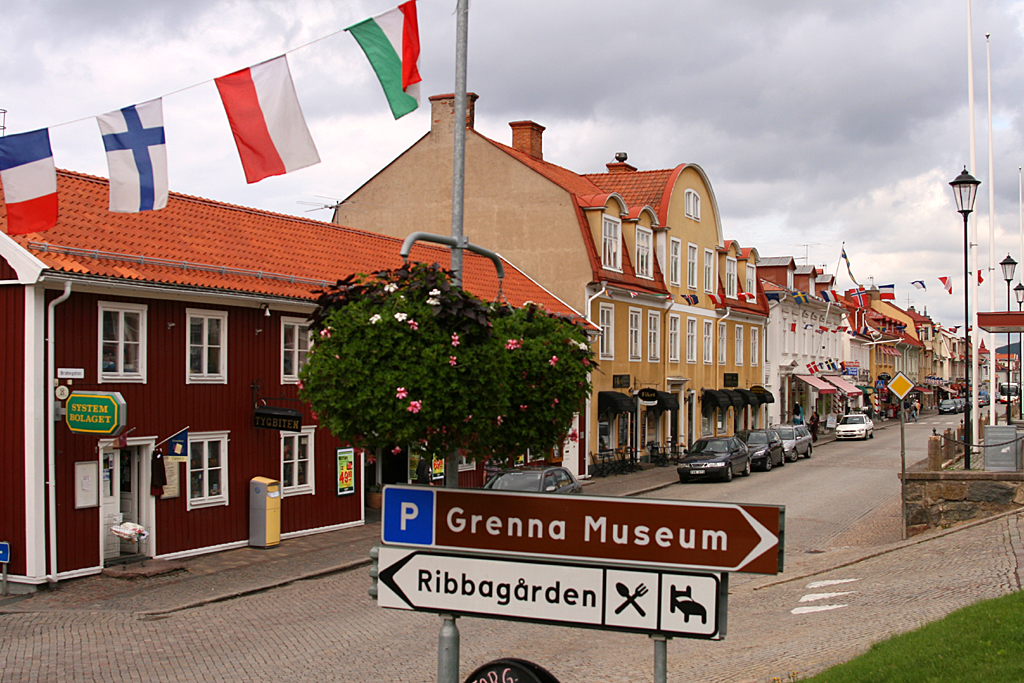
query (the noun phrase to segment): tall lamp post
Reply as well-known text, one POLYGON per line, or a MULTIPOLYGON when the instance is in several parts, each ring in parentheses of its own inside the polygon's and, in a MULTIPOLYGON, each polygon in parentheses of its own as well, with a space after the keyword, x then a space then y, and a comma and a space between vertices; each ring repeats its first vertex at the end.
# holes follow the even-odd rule
MULTIPOLYGON (((973 212, 978 186, 982 183, 968 173, 965 166, 963 172, 955 179, 950 184, 953 190, 957 211, 963 216, 964 226, 964 271, 965 275, 964 300, 967 358, 968 362, 965 368, 966 385, 969 393, 971 388, 970 363, 971 346, 970 341, 970 329, 971 321, 969 313, 969 295, 972 284, 970 278, 968 264, 969 245, 968 230, 968 215, 973 212)), ((965 412, 965 426, 964 437, 965 441, 964 460, 964 470, 970 470, 971 453, 973 444, 971 408, 971 400, 968 400, 965 412)))
MULTIPOLYGON (((1010 304, 1011 284, 1017 262, 1008 254, 1006 258, 1000 262, 1000 264, 1007 287, 1007 311, 1010 312, 1010 304)), ((1007 385, 1011 385, 1010 354, 1011 334, 1008 330, 1007 335, 1007 358, 1006 362, 1007 366, 1007 385)), ((1011 411, 1013 395, 1008 395, 1007 400, 1006 425, 1011 425, 1011 411)), ((990 387, 990 398, 993 393, 990 387)))
MULTIPOLYGON (((1024 389, 1024 352, 1022 340, 1024 340, 1024 336, 1020 332, 1018 335, 1018 387, 1022 388, 1018 392, 1020 395, 1024 389)), ((1018 283, 1014 289, 1014 293, 1018 306, 1019 313, 1021 312, 1024 301, 1024 284, 1018 283)), ((1022 401, 1019 405, 1024 407, 1024 395, 1021 396, 1022 401)))

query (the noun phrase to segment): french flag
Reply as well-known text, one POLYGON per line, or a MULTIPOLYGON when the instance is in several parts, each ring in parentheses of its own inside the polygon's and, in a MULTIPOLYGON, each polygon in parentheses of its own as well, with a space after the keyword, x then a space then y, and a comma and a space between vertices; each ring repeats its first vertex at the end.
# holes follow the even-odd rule
POLYGON ((3 187, 7 213, 7 235, 14 235, 45 231, 56 224, 58 215, 58 205, 55 167, 47 128, 34 131, 12 135, 0 138, 0 181, 3 187))
POLYGON ((320 159, 304 119, 295 91, 286 57, 282 56, 216 79, 215 83, 220 94, 240 156, 247 182, 251 184, 273 175, 281 175, 319 163, 320 159))

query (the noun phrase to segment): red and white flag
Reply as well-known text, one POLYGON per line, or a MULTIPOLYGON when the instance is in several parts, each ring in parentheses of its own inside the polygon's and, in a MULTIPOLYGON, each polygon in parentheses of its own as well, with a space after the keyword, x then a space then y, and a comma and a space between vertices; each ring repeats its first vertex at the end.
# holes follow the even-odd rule
POLYGON ((281 175, 319 163, 320 159, 306 124, 295 92, 286 57, 282 56, 216 79, 214 79, 227 114, 248 183, 254 183, 273 175, 281 175))
POLYGON ((717 307, 725 305, 725 298, 722 296, 713 294, 709 294, 708 296, 712 303, 717 307))
POLYGON ((947 292, 947 293, 952 294, 952 279, 949 277, 940 277, 938 278, 943 285, 947 292))

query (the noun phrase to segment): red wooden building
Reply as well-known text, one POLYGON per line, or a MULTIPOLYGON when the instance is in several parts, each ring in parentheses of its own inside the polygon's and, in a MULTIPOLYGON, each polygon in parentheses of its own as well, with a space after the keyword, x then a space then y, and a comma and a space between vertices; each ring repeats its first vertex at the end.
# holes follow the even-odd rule
MULTIPOLYGON (((349 274, 399 266, 399 240, 322 222, 172 194, 166 209, 135 214, 108 213, 107 180, 61 170, 58 174, 60 222, 47 232, 15 236, 0 234, 0 320, 3 324, 0 405, 0 467, 11 484, 0 498, 0 539, 11 543, 10 579, 23 584, 41 584, 97 572, 128 554, 172 558, 243 546, 249 542, 249 487, 252 477, 280 480, 282 539, 363 524, 364 481, 383 475, 388 482, 401 479, 408 463, 377 459, 375 473, 356 455, 354 490, 340 494, 337 451, 344 445, 318 426, 308 407, 297 400, 297 374, 309 344, 305 320, 313 308, 314 290, 349 274), (117 392, 125 401, 125 428, 118 437, 72 432, 62 416, 70 391, 73 401, 83 393, 117 392), (301 411, 301 431, 260 428, 254 423, 258 407, 301 411), (153 462, 156 449, 172 456, 167 438, 188 427, 185 463, 153 462), (136 545, 120 539, 109 530, 124 521, 139 523, 149 534, 136 545), (162 470, 168 484, 155 494, 151 486, 162 470)), ((576 313, 507 263, 503 292, 514 306, 532 300, 564 314, 576 313)), ((466 287, 483 298, 495 298, 499 288, 492 262, 467 252, 463 269, 466 287)), ((411 259, 447 263, 448 251, 418 244, 411 259)), ((469 466, 459 477, 464 485, 480 485, 483 471, 469 466)), ((6 207, 0 194, 0 225, 6 230, 6 207)))

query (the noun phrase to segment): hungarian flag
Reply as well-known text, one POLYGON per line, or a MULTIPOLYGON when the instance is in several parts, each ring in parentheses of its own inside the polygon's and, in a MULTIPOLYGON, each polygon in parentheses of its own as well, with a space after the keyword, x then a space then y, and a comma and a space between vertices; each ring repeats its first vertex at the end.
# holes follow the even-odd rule
POLYGON ((939 277, 939 279, 945 289, 946 289, 947 293, 952 294, 952 279, 949 277, 939 277))
POLYGON ((281 175, 319 163, 320 159, 304 119, 295 91, 286 57, 282 56, 216 79, 215 83, 220 94, 240 156, 247 182, 251 184, 273 175, 281 175))
POLYGON ((410 0, 389 11, 358 23, 346 29, 357 41, 369 60, 381 84, 395 120, 415 110, 419 104, 419 84, 422 80, 418 70, 420 47, 415 0, 410 0))

